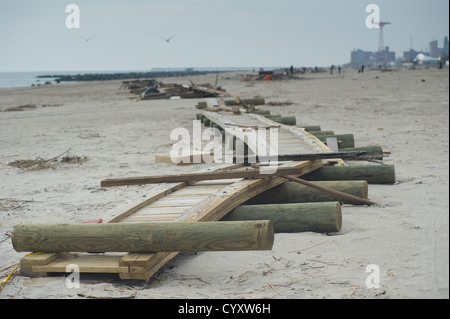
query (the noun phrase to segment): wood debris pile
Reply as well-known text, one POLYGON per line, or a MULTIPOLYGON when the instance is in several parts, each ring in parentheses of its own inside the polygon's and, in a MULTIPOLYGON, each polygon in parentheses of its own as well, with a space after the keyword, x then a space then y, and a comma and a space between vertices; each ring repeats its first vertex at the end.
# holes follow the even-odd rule
POLYGON ((214 87, 208 83, 198 85, 192 82, 189 84, 165 83, 152 79, 148 80, 126 81, 122 82, 121 88, 129 89, 132 94, 138 95, 137 100, 169 99, 203 98, 214 97, 218 97, 225 92, 223 89, 214 87))

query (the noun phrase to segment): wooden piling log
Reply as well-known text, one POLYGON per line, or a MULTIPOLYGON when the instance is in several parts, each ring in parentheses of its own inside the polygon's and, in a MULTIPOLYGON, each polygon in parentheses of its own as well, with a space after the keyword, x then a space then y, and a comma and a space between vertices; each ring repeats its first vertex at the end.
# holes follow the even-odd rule
POLYGON ((294 116, 286 116, 281 118, 281 122, 279 123, 286 125, 295 125, 297 124, 296 117, 294 116))
POLYGON ((335 131, 309 131, 309 133, 315 136, 319 136, 323 135, 328 136, 333 135, 337 135, 333 132, 335 131))
POLYGON ((215 123, 214 124, 213 122, 212 127, 218 129, 221 133, 222 131, 222 133, 226 131, 219 125, 215 123))
POLYGON ((294 116, 286 116, 284 117, 280 115, 270 115, 266 117, 278 123, 286 125, 296 125, 296 117, 294 116))
POLYGON ((270 110, 266 110, 258 109, 260 110, 256 110, 252 112, 252 113, 264 116, 269 116, 271 114, 270 110))
POLYGON ((201 114, 197 114, 196 117, 197 120, 203 121, 203 120, 205 117, 205 115, 201 114))
POLYGON ((274 232, 272 221, 264 221, 200 222, 183 223, 179 222, 144 223, 116 223, 94 224, 19 224, 14 227, 12 235, 12 241, 14 249, 19 252, 33 251, 40 252, 91 252, 95 253, 108 252, 134 252, 138 253, 159 252, 206 251, 269 250, 273 248, 274 232))
MULTIPOLYGON (((254 98, 252 99, 241 99, 241 101, 248 105, 265 105, 265 99, 263 98, 254 98)), ((235 100, 225 100, 225 104, 228 106, 240 105, 239 104, 236 100, 235 100)))
POLYGON ((203 122, 204 126, 208 126, 207 127, 211 125, 211 123, 210 119, 209 119, 206 117, 205 117, 202 119, 202 124, 203 122))
POLYGON ((296 127, 302 128, 306 130, 307 132, 316 131, 321 131, 321 126, 319 125, 309 125, 301 124, 297 124, 296 127))
MULTIPOLYGON (((329 193, 318 190, 298 183, 289 181, 273 188, 260 194, 246 202, 245 205, 266 204, 299 203, 324 202, 330 202, 337 201, 346 204, 353 204, 357 205, 361 202, 345 198, 329 193)), ((365 181, 317 181, 316 184, 330 188, 338 191, 365 199, 368 199, 368 183, 365 181)))
POLYGON ((395 169, 394 165, 352 165, 348 166, 325 166, 301 177, 304 179, 312 181, 326 181, 349 180, 366 180, 370 184, 393 184, 396 182, 395 169))
POLYGON ((281 204, 259 205, 243 205, 236 208, 225 216, 221 221, 237 221, 260 220, 260 219, 269 220, 273 223, 275 233, 286 233, 307 231, 311 231, 323 233, 328 232, 341 232, 342 218, 341 207, 338 202, 324 202, 322 203, 299 203, 281 204))
POLYGON ((343 198, 351 199, 352 200, 357 201, 362 204, 371 205, 376 205, 376 202, 349 194, 338 191, 318 184, 313 182, 308 181, 294 176, 285 176, 285 178, 291 181, 293 181, 301 184, 310 187, 339 196, 343 198))
POLYGON ((205 102, 198 102, 197 107, 197 109, 203 109, 207 108, 207 103, 205 102))
POLYGON ((279 114, 273 114, 265 116, 267 118, 271 120, 279 123, 280 120, 281 122, 281 115, 279 114))

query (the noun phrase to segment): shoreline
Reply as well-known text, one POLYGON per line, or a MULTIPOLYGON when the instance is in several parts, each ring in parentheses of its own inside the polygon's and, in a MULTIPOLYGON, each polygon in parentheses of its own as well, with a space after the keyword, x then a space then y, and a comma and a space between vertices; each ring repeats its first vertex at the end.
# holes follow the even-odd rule
MULTIPOLYGON (((59 72, 47 72, 49 74, 42 74, 46 72, 1 72, 0 73, 13 75, 20 74, 34 74, 34 79, 38 82, 42 79, 48 79, 43 83, 34 83, 27 85, 0 87, 0 89, 17 88, 22 88, 46 85, 57 84, 85 82, 110 81, 129 81, 162 78, 168 79, 178 77, 176 78, 199 76, 211 74, 219 74, 222 76, 225 74, 233 75, 254 74, 258 73, 259 68, 243 67, 231 67, 227 68, 157 68, 157 71, 85 71, 59 72)), ((300 79, 307 79, 315 76, 330 73, 329 68, 325 67, 320 67, 316 70, 312 67, 298 67, 294 69, 294 76, 300 79)), ((438 65, 414 65, 412 66, 395 66, 382 69, 372 67, 366 68, 366 72, 376 71, 377 72, 396 72, 404 70, 417 70, 438 69, 438 65)), ((267 70, 280 73, 284 72, 288 68, 267 68, 267 70)), ((342 72, 358 70, 356 66, 347 66, 342 68, 342 72)), ((334 75, 330 74, 331 78, 341 74, 335 69, 334 75)))

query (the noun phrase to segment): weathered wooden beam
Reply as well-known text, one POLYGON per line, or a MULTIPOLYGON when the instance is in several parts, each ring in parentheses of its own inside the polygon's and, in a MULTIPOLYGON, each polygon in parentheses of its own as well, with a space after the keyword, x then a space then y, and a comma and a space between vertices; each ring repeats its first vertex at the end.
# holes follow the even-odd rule
POLYGON ((309 231, 324 233, 331 232, 341 232, 342 218, 341 207, 339 202, 324 202, 322 203, 297 203, 277 204, 255 205, 243 205, 236 208, 225 216, 221 221, 237 221, 260 220, 269 220, 273 223, 275 233, 287 233, 309 231))
POLYGON ((344 148, 339 149, 340 152, 367 152, 367 155, 371 154, 372 159, 381 160, 383 160, 384 156, 384 152, 382 146, 366 146, 364 147, 344 148))
POLYGON ((158 252, 213 251, 262 250, 272 250, 274 235, 273 222, 265 221, 206 222, 188 223, 180 222, 138 223, 75 224, 19 224, 14 227, 12 235, 12 241, 14 249, 19 252, 35 251, 44 252, 90 252, 94 253, 111 252, 133 252, 137 253, 158 252))
POLYGON ((101 187, 123 186, 128 185, 138 185, 160 183, 197 182, 195 181, 212 180, 232 179, 243 178, 266 178, 270 176, 301 175, 303 170, 300 168, 280 168, 279 166, 274 174, 266 174, 257 169, 239 170, 220 172, 196 173, 172 175, 152 176, 122 178, 108 179, 101 181, 101 187))
MULTIPOLYGON (((355 160, 353 161, 362 160, 360 161, 375 159, 379 159, 379 155, 371 153, 369 150, 363 150, 361 151, 349 151, 321 153, 288 154, 287 155, 281 154, 274 156, 269 155, 267 156, 257 156, 257 161, 300 161, 315 160, 334 159, 339 158, 345 160, 355 160)), ((241 163, 246 163, 253 157, 243 156, 234 156, 234 162, 241 163)))

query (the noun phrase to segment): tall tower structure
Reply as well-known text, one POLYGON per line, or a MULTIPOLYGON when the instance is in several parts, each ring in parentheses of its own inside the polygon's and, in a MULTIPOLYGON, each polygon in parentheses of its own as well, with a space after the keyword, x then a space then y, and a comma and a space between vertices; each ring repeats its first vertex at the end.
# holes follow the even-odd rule
POLYGON ((388 22, 384 22, 380 20, 380 22, 375 22, 379 27, 379 41, 377 59, 377 64, 383 63, 385 65, 387 62, 387 53, 385 49, 384 42, 384 26, 392 23, 388 22))
POLYGON ((445 36, 444 41, 443 50, 443 54, 446 59, 450 58, 449 57, 449 40, 447 36, 445 36))

